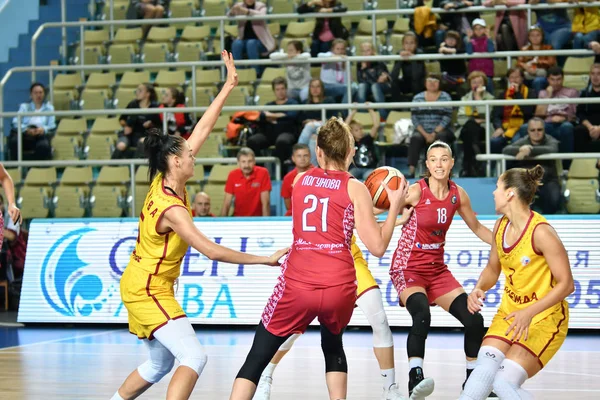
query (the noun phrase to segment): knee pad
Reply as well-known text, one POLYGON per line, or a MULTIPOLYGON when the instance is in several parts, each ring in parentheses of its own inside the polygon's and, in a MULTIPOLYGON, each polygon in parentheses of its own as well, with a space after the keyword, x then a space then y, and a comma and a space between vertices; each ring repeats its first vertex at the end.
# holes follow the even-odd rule
POLYGON ((505 357, 503 353, 495 347, 489 346, 484 346, 479 350, 476 367, 469 377, 465 385, 461 399, 479 399, 486 398, 490 393, 493 387, 494 381, 500 366, 505 357))
POLYGON ((385 311, 381 311, 368 317, 370 323, 373 331, 373 347, 378 348, 387 348, 393 346, 393 339, 392 332, 389 325, 385 311))
POLYGON ((208 360, 208 357, 202 346, 196 337, 197 336, 189 336, 181 339, 182 344, 185 349, 185 354, 179 355, 178 360, 181 366, 185 366, 190 368, 196 372, 200 376, 208 360))
POLYGON ((530 394, 521 388, 521 385, 528 379, 528 374, 522 366, 514 361, 509 359, 504 359, 493 382, 493 387, 494 391, 500 398, 510 400, 529 400, 534 398, 530 394))
POLYGON ((413 323, 411 327, 409 335, 414 335, 424 339, 426 339, 430 328, 431 318, 429 302, 427 296, 423 293, 418 292, 411 295, 406 302, 406 307, 412 317, 413 323))
POLYGON ((157 383, 172 370, 175 361, 175 357, 168 353, 168 356, 160 357, 153 357, 138 367, 138 372, 141 377, 146 381, 153 384, 157 383))
POLYGON ((321 345, 325 360, 326 372, 342 372, 347 373, 348 370, 346 356, 343 348, 342 333, 335 335, 330 332, 327 328, 321 326, 321 345))
POLYGON ((465 328, 465 335, 464 350, 467 357, 476 357, 479 351, 485 332, 483 317, 480 313, 471 314, 467 306, 467 299, 468 297, 466 293, 462 293, 453 301, 448 311, 458 320, 462 323, 465 328))

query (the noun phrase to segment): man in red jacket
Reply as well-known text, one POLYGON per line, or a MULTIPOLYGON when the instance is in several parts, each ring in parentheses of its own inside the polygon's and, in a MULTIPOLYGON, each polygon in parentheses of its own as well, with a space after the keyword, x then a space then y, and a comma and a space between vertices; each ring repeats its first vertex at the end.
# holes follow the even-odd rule
POLYGON ((292 188, 292 184, 296 176, 300 173, 305 172, 315 167, 311 163, 311 159, 309 147, 304 144, 296 144, 293 146, 292 161, 296 168, 295 168, 283 177, 281 189, 281 196, 284 200, 287 211, 285 215, 290 217, 292 214, 291 202, 292 188))

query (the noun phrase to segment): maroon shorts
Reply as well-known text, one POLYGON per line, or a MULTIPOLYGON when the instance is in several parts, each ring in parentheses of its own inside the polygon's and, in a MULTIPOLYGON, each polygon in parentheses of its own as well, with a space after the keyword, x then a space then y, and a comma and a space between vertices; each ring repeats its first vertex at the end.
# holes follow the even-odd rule
POLYGON ((408 268, 395 271, 390 271, 390 277, 399 295, 406 289, 412 287, 421 287, 425 289, 428 298, 431 304, 435 304, 436 299, 462 286, 454 277, 445 264, 441 267, 431 267, 430 271, 424 270, 417 270, 413 268, 408 268))
POLYGON ((262 321, 265 328, 275 336, 287 336, 293 334, 302 334, 315 318, 333 334, 339 334, 348 324, 352 315, 356 298, 356 284, 352 283, 326 288, 317 288, 295 281, 286 280, 282 275, 277 285, 263 312, 262 321))

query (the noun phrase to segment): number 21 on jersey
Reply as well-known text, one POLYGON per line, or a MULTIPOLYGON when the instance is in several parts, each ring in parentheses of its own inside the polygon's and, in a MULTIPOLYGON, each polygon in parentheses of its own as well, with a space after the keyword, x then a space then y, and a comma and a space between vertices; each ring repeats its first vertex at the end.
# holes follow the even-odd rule
POLYGON ((437 211, 437 222, 438 224, 442 224, 446 223, 447 219, 447 209, 445 208, 438 208, 437 211))
POLYGON ((318 227, 308 224, 308 216, 313 213, 317 212, 317 208, 321 206, 321 232, 327 232, 327 218, 328 206, 329 198, 319 198, 312 194, 308 194, 304 199, 303 204, 311 204, 302 212, 302 230, 306 232, 316 232, 318 227))

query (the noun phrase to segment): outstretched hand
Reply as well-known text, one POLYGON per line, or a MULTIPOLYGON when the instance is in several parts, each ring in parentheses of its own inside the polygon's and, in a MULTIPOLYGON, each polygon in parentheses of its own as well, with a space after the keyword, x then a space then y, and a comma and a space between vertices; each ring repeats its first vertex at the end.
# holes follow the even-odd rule
POLYGON ((226 83, 233 87, 237 86, 238 82, 238 76, 234 62, 233 55, 225 50, 223 50, 221 54, 227 70, 227 74, 226 83))
POLYGON ((269 260, 266 264, 266 265, 273 266, 279 266, 280 264, 279 260, 289 252, 290 248, 291 247, 286 247, 288 248, 281 249, 272 254, 269 258, 269 260))

